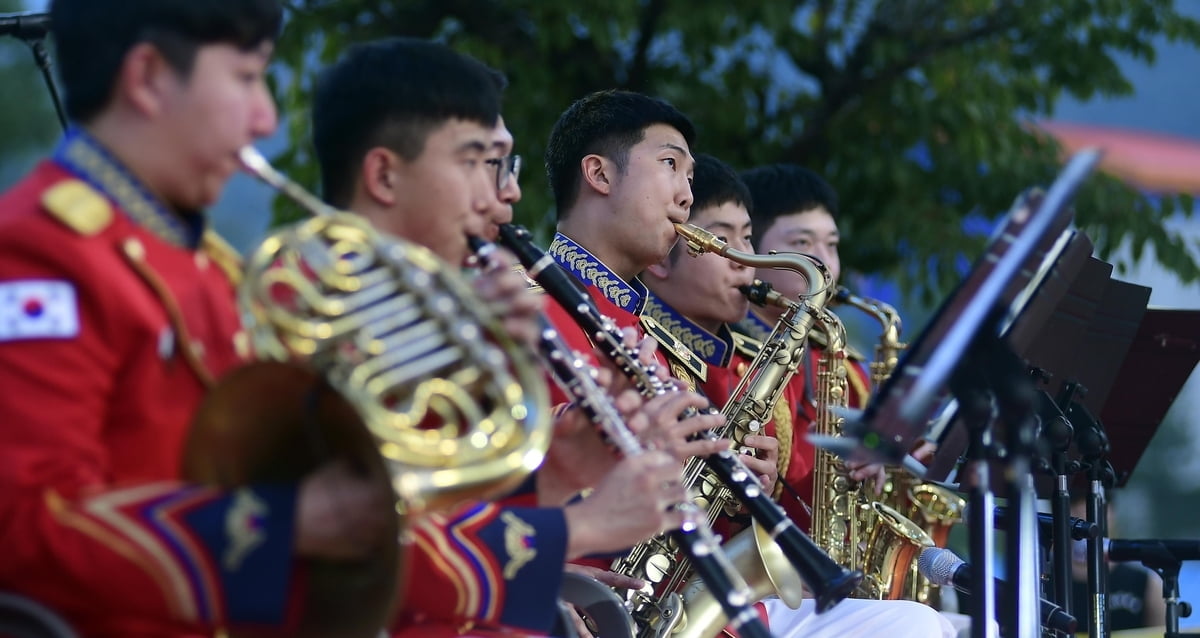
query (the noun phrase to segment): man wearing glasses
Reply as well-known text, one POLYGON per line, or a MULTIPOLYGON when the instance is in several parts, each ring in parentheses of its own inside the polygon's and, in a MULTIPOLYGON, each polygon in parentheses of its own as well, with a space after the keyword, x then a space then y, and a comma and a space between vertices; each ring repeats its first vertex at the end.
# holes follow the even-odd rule
MULTIPOLYGON (((498 117, 503 78, 480 63, 432 42, 397 38, 355 46, 319 77, 313 103, 313 133, 325 198, 333 205, 364 215, 377 229, 425 246, 451 264, 466 264, 471 254, 467 237, 496 238, 498 224, 512 220, 512 204, 521 197, 516 181, 520 160, 511 154, 513 139, 498 117)), ((519 493, 500 504, 476 503, 422 518, 413 524, 409 583, 394 630, 406 636, 458 635, 465 626, 474 635, 553 632, 557 616, 557 598, 565 562, 583 555, 618 551, 671 527, 673 515, 665 507, 686 497, 679 483, 679 460, 660 452, 618 462, 576 410, 565 410, 556 422, 555 443, 545 464, 519 493), (554 459, 563 434, 568 446, 590 446, 573 452, 582 462, 569 466, 554 459), (594 484, 595 490, 588 499, 565 506, 569 497, 594 484)), ((497 265, 476 277, 476 289, 517 337, 533 339, 541 300, 527 291, 524 278, 510 268, 512 259, 500 254, 497 265)))

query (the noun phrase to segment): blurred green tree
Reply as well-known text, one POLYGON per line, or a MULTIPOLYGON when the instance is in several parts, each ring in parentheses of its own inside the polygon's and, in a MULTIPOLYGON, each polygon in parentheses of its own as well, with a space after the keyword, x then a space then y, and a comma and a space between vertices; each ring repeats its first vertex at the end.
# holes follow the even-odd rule
MULTIPOLYGON (((647 0, 602 3, 563 3, 527 0, 291 0, 275 76, 294 145, 279 158, 282 166, 310 185, 318 183, 309 145, 307 110, 314 73, 352 42, 394 35, 435 37, 504 71, 510 79, 504 114, 530 167, 538 165, 551 124, 572 101, 591 91, 618 86, 664 97, 689 114, 699 126, 699 148, 741 167, 780 161, 800 162, 824 173, 842 195, 843 261, 853 270, 894 278, 929 301, 957 281, 956 258, 977 253, 985 238, 963 230, 969 215, 988 220, 1005 211, 1021 189, 1050 181, 1062 157, 1053 142, 1038 134, 1031 122, 1050 113, 1063 92, 1079 97, 1129 94, 1132 89, 1113 56, 1153 61, 1155 37, 1200 44, 1200 23, 1177 12, 1171 0, 755 0, 731 5, 647 0)), ((1077 199, 1078 219, 1106 257, 1126 238, 1131 239, 1135 260, 1148 245, 1162 264, 1188 282, 1200 277, 1190 241, 1164 227, 1164 220, 1177 213, 1192 215, 1191 198, 1167 195, 1154 201, 1107 176, 1094 177, 1077 199)), ((518 220, 545 233, 553 224, 552 203, 543 170, 522 175, 525 197, 517 212, 518 220)))
MULTIPOLYGON (((4 87, 5 99, 0 100, 0 135, 3 151, 0 155, 0 184, 7 184, 16 180, 34 163, 39 152, 48 150, 61 130, 56 118, 48 91, 34 61, 29 44, 15 38, 0 38, 0 86, 4 87)), ((26 8, 22 0, 0 0, 0 13, 20 12, 26 8)))

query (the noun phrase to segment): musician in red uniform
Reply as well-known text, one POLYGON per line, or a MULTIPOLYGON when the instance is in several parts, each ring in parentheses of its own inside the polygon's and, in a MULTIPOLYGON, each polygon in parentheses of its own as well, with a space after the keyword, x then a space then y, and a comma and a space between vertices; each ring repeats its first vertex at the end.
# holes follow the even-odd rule
MULTIPOLYGON (((743 373, 744 356, 727 354, 739 347, 729 330, 729 324, 746 315, 747 303, 737 288, 752 280, 755 272, 715 254, 688 257, 682 241, 661 261, 648 267, 643 275, 653 295, 648 305, 662 324, 708 359, 710 380, 704 387, 718 404, 728 400, 732 382, 743 373)), ((765 601, 771 631, 778 636, 874 636, 886 632, 891 636, 955 636, 954 628, 929 607, 906 601, 845 600, 822 615, 813 615, 814 605, 807 603, 792 611, 776 598, 765 601)), ((750 193, 732 169, 712 156, 697 155, 690 222, 717 235, 739 251, 752 252, 751 240, 750 193)), ((787 485, 783 491, 794 491, 805 484, 813 468, 813 451, 804 438, 805 424, 778 423, 778 419, 767 426, 769 433, 781 433, 778 428, 792 429, 791 448, 783 457, 779 471, 787 485)), ((765 457, 775 461, 774 453, 765 457)))
MULTIPOLYGON (((497 224, 511 221, 511 205, 521 196, 510 154, 513 139, 498 116, 503 77, 474 60, 437 43, 410 39, 389 39, 356 46, 320 76, 314 101, 313 130, 326 198, 336 206, 362 214, 378 228, 426 246, 449 263, 463 264, 469 256, 468 235, 493 238, 497 224)), ((494 504, 475 503, 449 513, 428 516, 413 526, 412 580, 394 629, 404 635, 453 635, 467 628, 472 633, 545 633, 553 630, 564 561, 587 554, 619 550, 678 523, 677 514, 664 508, 684 497, 673 460, 662 454, 617 462, 590 426, 582 426, 576 410, 563 411, 547 461, 521 493, 494 504), (595 488, 589 499, 563 506, 569 497, 590 486, 595 488), (579 434, 565 442, 565 429, 579 434)), ((540 298, 527 292, 524 278, 510 269, 511 258, 501 254, 499 263, 482 274, 498 280, 489 297, 505 307, 509 329, 524 333, 541 307, 540 298)))
MULTIPOLYGON (((837 224, 838 200, 835 190, 814 172, 794 164, 777 164, 744 171, 741 176, 753 197, 754 245, 759 253, 780 252, 800 252, 815 256, 826 266, 836 286, 840 275, 840 260, 838 252, 840 237, 837 224)), ((796 417, 807 424, 815 419, 813 390, 816 386, 816 363, 825 348, 826 338, 821 332, 810 332, 810 349, 805 359, 804 373, 795 380, 795 391, 801 398, 798 408, 805 411, 796 417)), ((863 408, 871 391, 862 355, 848 346, 847 354, 848 407, 863 408)), ((782 312, 779 308, 752 306, 745 320, 738 324, 737 329, 752 337, 758 338, 772 330, 782 312)), ((807 292, 807 284, 803 278, 789 271, 763 269, 757 276, 786 297, 794 299, 807 292)), ((885 478, 882 467, 877 464, 854 468, 852 478, 874 480, 876 489, 881 489, 885 478)), ((806 485, 801 493, 811 494, 811 485, 806 485)))
POLYGON ((204 213, 237 167, 237 149, 273 131, 277 118, 263 75, 282 16, 275 0, 54 0, 50 10, 67 110, 74 125, 51 156, 0 198, 0 537, 5 539, 0 589, 33 599, 61 614, 83 636, 208 636, 228 626, 289 633, 304 610, 305 572, 297 557, 346 558, 360 556, 385 543, 390 493, 374 489, 332 464, 295 485, 253 485, 229 491, 179 482, 182 446, 192 415, 210 384, 249 354, 232 295, 237 259, 208 228, 204 213))

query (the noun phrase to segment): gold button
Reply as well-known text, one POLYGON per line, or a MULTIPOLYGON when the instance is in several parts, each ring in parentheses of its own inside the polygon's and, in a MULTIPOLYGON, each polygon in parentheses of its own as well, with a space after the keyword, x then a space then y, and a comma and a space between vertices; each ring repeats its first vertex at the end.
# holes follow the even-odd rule
POLYGON ((122 245, 125 254, 132 260, 140 262, 145 258, 145 248, 139 239, 131 237, 125 240, 122 245))
POLYGON ((243 330, 238 330, 233 337, 233 344, 235 352, 240 359, 247 359, 251 356, 250 340, 249 335, 243 330))
POLYGON ((196 252, 194 257, 196 265, 199 269, 203 271, 208 269, 209 264, 209 259, 206 254, 201 252, 196 252))
POLYGON ((190 345, 191 350, 194 356, 199 359, 203 358, 205 349, 203 343, 198 340, 193 340, 190 345))

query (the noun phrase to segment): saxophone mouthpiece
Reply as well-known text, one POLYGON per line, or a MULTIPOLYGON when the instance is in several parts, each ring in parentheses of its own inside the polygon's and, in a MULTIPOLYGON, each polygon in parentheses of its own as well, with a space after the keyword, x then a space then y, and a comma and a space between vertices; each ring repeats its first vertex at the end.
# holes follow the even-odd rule
POLYGON ((703 253, 708 252, 724 256, 727 244, 712 233, 694 225, 685 223, 676 223, 675 227, 676 233, 686 241, 689 253, 693 256, 697 256, 703 253))
POLYGON ((749 285, 739 286, 739 290, 750 302, 762 307, 771 306, 787 309, 794 305, 794 302, 790 300, 772 288, 771 284, 755 278, 753 283, 749 285))

